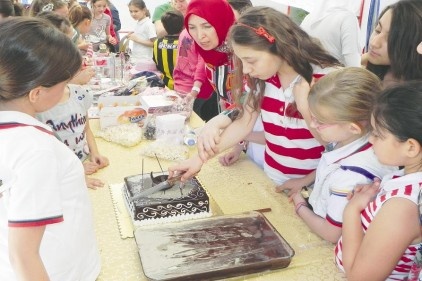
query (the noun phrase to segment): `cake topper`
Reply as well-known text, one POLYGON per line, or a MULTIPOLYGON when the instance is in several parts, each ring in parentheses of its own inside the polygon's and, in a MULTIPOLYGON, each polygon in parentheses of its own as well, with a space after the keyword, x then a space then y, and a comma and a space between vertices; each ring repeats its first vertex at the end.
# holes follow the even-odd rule
POLYGON ((161 191, 171 188, 176 182, 180 180, 183 174, 180 174, 180 175, 170 178, 156 185, 142 191, 138 194, 130 198, 131 201, 135 201, 141 198, 147 197, 147 196, 155 193, 161 191))
MULTIPOLYGON (((162 174, 158 176, 154 176, 152 170, 150 173, 151 183, 151 187, 147 189, 144 189, 144 158, 142 158, 141 177, 140 184, 143 191, 135 196, 130 198, 131 201, 135 201, 139 199, 155 193, 160 191, 164 191, 169 189, 173 187, 178 180, 179 182, 183 174, 183 173, 177 176, 173 177, 169 179, 167 174, 166 176, 160 162, 156 154, 155 155, 156 159, 160 168, 162 174)), ((180 181, 179 188, 181 196, 183 196, 183 191, 184 183, 180 181)))
MULTIPOLYGON (((162 175, 156 176, 154 178, 152 170, 150 173, 150 177, 152 182, 152 186, 154 186, 163 182, 167 180, 168 179, 168 175, 165 175, 163 169, 156 153, 154 153, 156 159, 160 168, 162 175)), ((163 189, 164 190, 171 188, 172 186, 167 187, 169 188, 163 189)))

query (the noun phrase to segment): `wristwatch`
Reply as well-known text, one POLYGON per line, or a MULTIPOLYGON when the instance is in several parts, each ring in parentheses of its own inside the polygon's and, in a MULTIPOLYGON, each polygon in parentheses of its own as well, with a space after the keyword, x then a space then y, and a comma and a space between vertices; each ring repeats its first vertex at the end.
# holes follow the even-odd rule
POLYGON ((231 109, 227 109, 221 112, 221 114, 225 115, 231 119, 233 121, 237 118, 240 112, 241 111, 237 108, 233 108, 231 109))

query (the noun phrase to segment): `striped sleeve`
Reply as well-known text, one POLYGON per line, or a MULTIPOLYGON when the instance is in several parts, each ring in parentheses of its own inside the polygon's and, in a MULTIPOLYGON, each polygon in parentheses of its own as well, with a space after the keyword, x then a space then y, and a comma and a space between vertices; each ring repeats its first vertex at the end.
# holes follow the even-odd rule
POLYGON ((47 225, 52 224, 63 222, 63 217, 62 215, 60 216, 43 218, 35 220, 17 221, 8 220, 8 226, 11 227, 34 227, 43 226, 47 225))

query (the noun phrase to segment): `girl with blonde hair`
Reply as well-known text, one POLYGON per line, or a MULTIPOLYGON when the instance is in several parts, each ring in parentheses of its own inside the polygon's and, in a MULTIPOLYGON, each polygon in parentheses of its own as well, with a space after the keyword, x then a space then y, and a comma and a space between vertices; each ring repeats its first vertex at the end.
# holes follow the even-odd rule
POLYGON ((350 192, 359 184, 372 183, 375 178, 381 179, 385 174, 392 172, 394 168, 381 165, 375 155, 368 140, 371 129, 370 123, 371 113, 377 98, 381 91, 381 83, 377 76, 362 68, 352 67, 332 72, 323 77, 311 88, 308 99, 311 116, 310 127, 316 130, 323 141, 329 143, 319 162, 316 172, 316 179, 309 200, 309 205, 298 191, 290 197, 293 201, 297 215, 304 220, 311 230, 326 240, 336 244, 341 235, 344 208, 348 202, 346 196, 350 192))

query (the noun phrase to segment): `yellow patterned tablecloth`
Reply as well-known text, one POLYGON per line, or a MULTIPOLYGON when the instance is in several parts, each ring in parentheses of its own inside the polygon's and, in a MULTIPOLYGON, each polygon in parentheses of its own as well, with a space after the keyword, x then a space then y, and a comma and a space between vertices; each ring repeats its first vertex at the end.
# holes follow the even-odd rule
MULTIPOLYGON (((326 280, 345 280, 344 276, 337 268, 334 263, 334 245, 324 241, 310 232, 309 228, 298 218, 294 212, 293 208, 284 194, 275 193, 273 184, 258 167, 245 156, 231 167, 222 167, 216 159, 210 160, 203 168, 198 176, 223 214, 231 214, 258 209, 271 208, 271 212, 263 213, 296 252, 288 268, 232 278, 224 280, 285 280, 289 281, 326 280)), ((143 273, 134 238, 122 239, 120 234, 109 187, 105 187, 97 190, 90 190, 93 206, 96 232, 102 259, 102 271, 97 281, 129 281, 148 280, 143 273)), ((110 165, 92 176, 103 180, 109 185, 121 183, 124 177, 141 173, 141 159, 139 151, 143 144, 130 148, 126 148, 97 138, 97 144, 101 153, 110 159, 110 165)), ((159 171, 160 167, 155 159, 145 158, 144 172, 159 171)), ((198 118, 192 118, 191 123, 194 128, 202 123, 198 118)), ((98 130, 98 120, 91 120, 91 126, 93 130, 98 130)), ((161 160, 161 166, 165 169, 173 162, 161 160)))

